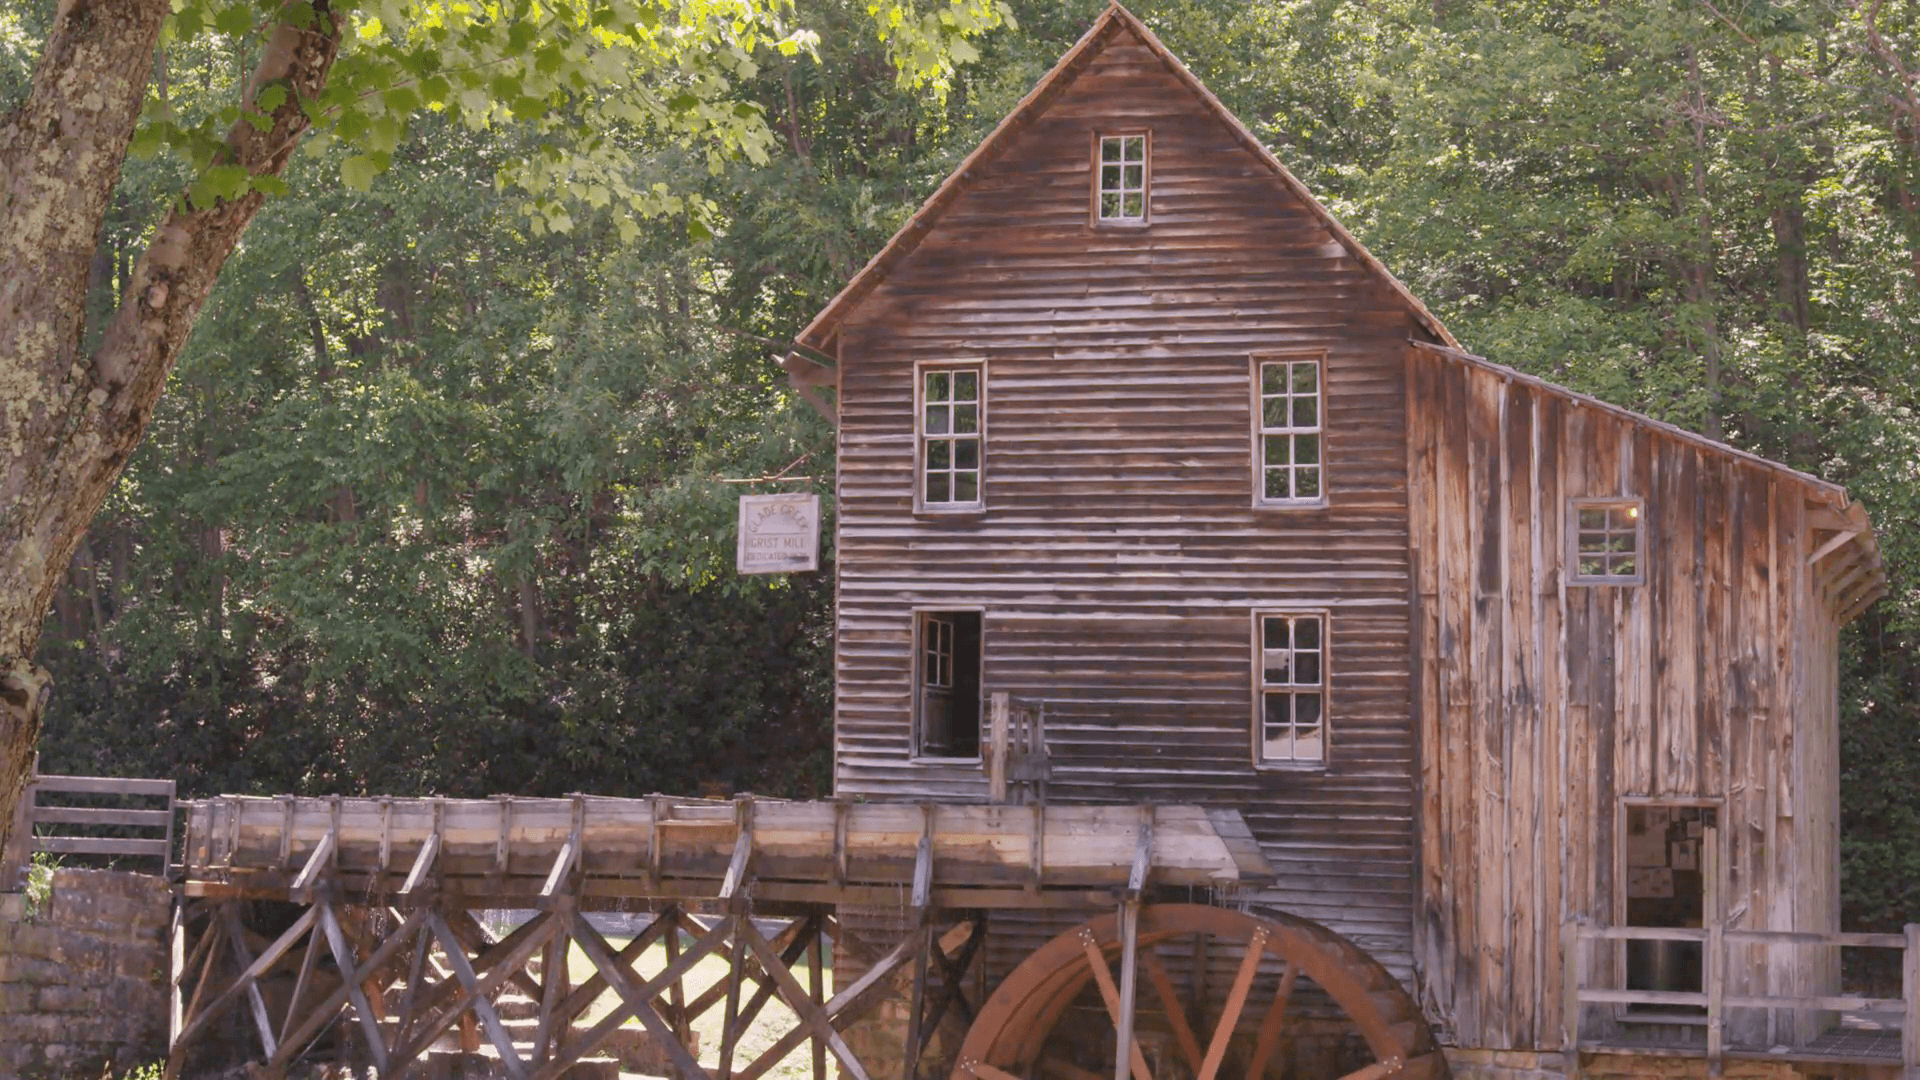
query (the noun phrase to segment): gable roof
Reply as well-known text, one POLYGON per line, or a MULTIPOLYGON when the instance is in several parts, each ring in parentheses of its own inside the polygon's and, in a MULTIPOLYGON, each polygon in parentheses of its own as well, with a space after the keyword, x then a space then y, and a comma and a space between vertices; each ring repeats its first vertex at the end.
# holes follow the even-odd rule
POLYGON ((1348 253, 1370 271, 1407 306, 1418 323, 1443 344, 1458 347, 1458 342, 1414 294, 1387 270, 1138 18, 1114 1, 1077 42, 951 174, 892 237, 794 339, 798 345, 824 353, 836 330, 888 276, 896 265, 918 248, 950 206, 982 176, 985 168, 1019 136, 1120 32, 1131 31, 1225 125, 1229 132, 1291 191, 1348 253))

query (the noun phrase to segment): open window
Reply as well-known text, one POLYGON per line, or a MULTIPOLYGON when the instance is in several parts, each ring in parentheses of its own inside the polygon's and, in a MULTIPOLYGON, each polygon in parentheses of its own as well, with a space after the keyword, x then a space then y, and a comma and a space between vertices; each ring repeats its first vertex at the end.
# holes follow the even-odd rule
MULTIPOLYGON (((1709 802, 1633 798, 1622 802, 1621 884, 1624 903, 1624 926, 1701 929, 1713 910, 1713 868, 1715 864, 1717 807, 1709 802)), ((1690 992, 1702 991, 1703 959, 1701 942, 1693 941, 1631 941, 1624 942, 1627 989, 1690 992)), ((1704 1014, 1704 1010, 1689 1007, 1636 1005, 1626 1009, 1626 1019, 1645 1014, 1704 1014)))
POLYGON ((1327 756, 1327 615, 1323 612, 1262 612, 1255 615, 1256 690, 1254 708, 1256 763, 1264 765, 1322 764, 1327 756))
POLYGON ((915 709, 915 758, 979 758, 982 708, 981 665, 982 614, 979 610, 921 611, 916 618, 915 709))
POLYGON ((1151 134, 1143 131, 1096 135, 1094 143, 1092 215, 1095 225, 1145 225, 1149 219, 1150 155, 1151 134))

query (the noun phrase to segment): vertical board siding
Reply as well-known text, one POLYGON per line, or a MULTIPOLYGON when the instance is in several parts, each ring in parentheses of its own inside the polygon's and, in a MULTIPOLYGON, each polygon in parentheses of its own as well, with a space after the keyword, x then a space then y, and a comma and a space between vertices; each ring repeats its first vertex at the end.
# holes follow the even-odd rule
MULTIPOLYGON (((1837 929, 1837 626, 1810 582, 1806 491, 1766 470, 1483 370, 1410 349, 1406 361, 1412 613, 1420 852, 1415 924, 1420 999, 1460 1046, 1502 1049, 1558 1048, 1562 1041, 1560 925, 1575 914, 1606 924, 1621 921, 1616 824, 1622 795, 1721 799, 1722 910, 1734 927, 1837 929), (1645 510, 1644 585, 1586 586, 1565 581, 1569 498, 1639 497, 1645 510)), ((1728 988, 1812 992, 1834 986, 1838 968, 1825 960, 1757 947, 1738 949, 1728 988)), ((1595 950, 1589 968, 1594 981, 1617 979, 1618 950, 1595 950)), ((1730 1034, 1753 1039, 1766 1018, 1747 1010, 1730 1034)))
MULTIPOLYGON (((1414 329, 1410 313, 1140 40, 1120 31, 947 208, 926 238, 840 329, 839 642, 836 665, 837 793, 851 797, 983 799, 987 789, 978 765, 910 763, 912 607, 983 607, 983 682, 988 689, 1044 701, 1055 768, 1049 798, 1069 802, 1178 801, 1239 809, 1277 869, 1279 883, 1254 900, 1327 923, 1411 981, 1415 764, 1409 677, 1405 342, 1414 329), (1254 768, 1252 612, 1268 607, 1330 612, 1330 761, 1323 770, 1254 768), (1254 509, 1250 356, 1286 352, 1325 354, 1325 509, 1254 509), (985 512, 962 518, 913 513, 915 362, 982 359, 986 366, 985 512), (1115 127, 1152 129, 1152 226, 1092 229, 1087 222, 1092 134, 1115 127)), ((1008 924, 1001 943, 1038 944, 1044 930, 1008 924)))

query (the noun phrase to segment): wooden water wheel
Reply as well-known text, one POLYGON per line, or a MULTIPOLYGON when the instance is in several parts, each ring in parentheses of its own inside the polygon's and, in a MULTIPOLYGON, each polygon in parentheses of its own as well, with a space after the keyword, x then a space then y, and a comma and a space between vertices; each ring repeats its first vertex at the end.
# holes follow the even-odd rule
MULTIPOLYGON (((1317 923, 1285 915, 1258 916, 1205 905, 1167 904, 1140 908, 1136 948, 1139 983, 1131 1053, 1133 1080, 1218 1080, 1225 1075, 1261 1080, 1267 1075, 1293 1080, 1324 1076, 1329 1080, 1443 1080, 1447 1067, 1417 1006, 1393 976, 1363 950, 1317 923), (1322 1016, 1337 1007, 1357 1034, 1339 1054, 1276 1060, 1310 1000, 1322 1016), (1211 974, 1217 964, 1231 964, 1233 974, 1223 1000, 1207 1000, 1220 983, 1211 974), (1165 1049, 1150 1063, 1141 1044, 1165 1049)), ((1120 916, 1108 915, 1081 925, 1043 945, 1010 973, 981 1009, 957 1055, 953 1080, 1105 1080, 1115 1075, 1114 1057, 1123 1015, 1119 987, 1133 980, 1116 979, 1108 964, 1123 953, 1120 916)))

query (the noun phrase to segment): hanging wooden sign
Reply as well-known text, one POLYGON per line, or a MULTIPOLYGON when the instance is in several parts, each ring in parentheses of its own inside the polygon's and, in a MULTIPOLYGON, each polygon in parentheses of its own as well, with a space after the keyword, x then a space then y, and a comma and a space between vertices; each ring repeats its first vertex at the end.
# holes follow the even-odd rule
POLYGON ((819 526, 819 495, 744 495, 740 497, 737 551, 737 570, 742 574, 804 572, 818 570, 819 526))

